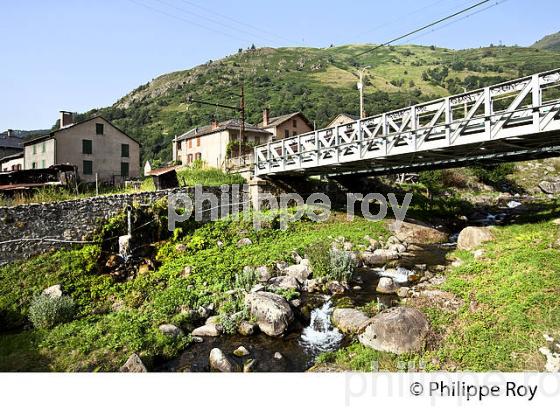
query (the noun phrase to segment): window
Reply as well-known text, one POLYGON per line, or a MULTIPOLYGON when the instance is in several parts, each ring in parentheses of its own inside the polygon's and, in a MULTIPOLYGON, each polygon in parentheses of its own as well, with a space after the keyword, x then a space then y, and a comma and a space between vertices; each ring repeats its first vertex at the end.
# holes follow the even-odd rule
POLYGON ((33 146, 33 154, 36 154, 37 153, 37 149, 35 148, 38 146, 34 145, 33 146))
POLYGON ((297 121, 295 118, 293 121, 293 127, 296 128, 297 128, 297 121))
POLYGON ((83 174, 86 175, 92 175, 93 173, 93 162, 89 160, 84 160, 83 163, 83 174))
POLYGON ((46 142, 42 142, 42 153, 45 153, 46 151, 46 142))
POLYGON ((46 162, 45 160, 41 160, 41 168, 46 168, 46 162))
POLYGON ((86 139, 82 140, 82 153, 87 155, 91 155, 92 153, 92 140, 84 140, 86 139))
POLYGON ((36 162, 32 162, 32 169, 36 169, 37 167, 37 163, 36 162))
POLYGON ((100 123, 96 123, 96 135, 103 135, 104 133, 104 124, 100 123))
POLYGON ((187 159, 187 164, 191 164, 193 161, 193 154, 188 154, 187 159))
POLYGON ((196 146, 199 147, 200 145, 200 137, 197 137, 196 142, 196 146))
POLYGON ((192 148, 192 139, 189 139, 188 142, 188 148, 192 148))
POLYGON ((284 137, 286 138, 289 138, 290 137, 290 133, 289 130, 285 129, 287 130, 284 130, 284 135, 285 133, 284 137))
POLYGON ((195 156, 195 160, 201 160, 201 153, 196 153, 195 156))
POLYGON ((130 157, 129 156, 129 144, 121 144, 121 157, 126 158, 130 157))
POLYGON ((129 175, 129 163, 126 162, 122 162, 121 165, 121 176, 124 177, 128 177, 129 175))
POLYGON ((297 131, 294 130, 292 135, 295 136, 297 135, 297 131))

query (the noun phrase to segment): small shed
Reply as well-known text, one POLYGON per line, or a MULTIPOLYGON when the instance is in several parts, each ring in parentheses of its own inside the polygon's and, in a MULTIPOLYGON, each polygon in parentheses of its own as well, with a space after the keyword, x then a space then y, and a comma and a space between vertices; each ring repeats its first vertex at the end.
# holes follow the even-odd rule
POLYGON ((151 171, 150 174, 152 176, 155 187, 157 190, 170 189, 178 187, 179 185, 176 169, 178 167, 172 166, 174 167, 169 167, 156 169, 151 171))

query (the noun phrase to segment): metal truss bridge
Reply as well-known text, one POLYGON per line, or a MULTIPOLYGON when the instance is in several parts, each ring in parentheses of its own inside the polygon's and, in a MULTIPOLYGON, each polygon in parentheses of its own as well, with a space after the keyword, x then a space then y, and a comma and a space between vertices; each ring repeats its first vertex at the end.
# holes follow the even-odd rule
POLYGON ((332 128, 323 129, 271 142, 255 148, 255 176, 337 175, 354 174, 376 175, 411 172, 427 169, 456 167, 479 163, 494 164, 499 162, 543 158, 560 155, 560 68, 477 90, 428 102, 366 118, 332 128))

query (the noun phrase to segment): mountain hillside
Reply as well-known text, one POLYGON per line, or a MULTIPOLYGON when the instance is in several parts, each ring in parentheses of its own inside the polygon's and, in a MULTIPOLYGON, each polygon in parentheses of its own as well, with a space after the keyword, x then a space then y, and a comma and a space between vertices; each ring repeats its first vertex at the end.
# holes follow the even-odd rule
POLYGON ((560 32, 554 34, 548 35, 538 41, 534 43, 532 47, 547 50, 556 51, 560 51, 560 32))
POLYGON ((171 160, 171 140, 175 134, 180 134, 194 127, 209 123, 212 117, 223 120, 236 116, 235 112, 212 107, 186 103, 188 95, 200 99, 232 105, 237 105, 241 78, 244 79, 248 122, 259 123, 263 107, 269 107, 273 116, 300 110, 319 127, 323 127, 339 112, 358 114, 357 68, 367 66, 365 81, 365 109, 370 115, 450 94, 457 93, 557 67, 560 60, 560 53, 532 48, 508 47, 493 47, 455 51, 448 49, 420 46, 404 46, 386 47, 357 58, 357 54, 368 49, 372 45, 349 45, 328 48, 265 48, 244 51, 182 71, 165 74, 137 88, 110 107, 96 109, 80 115, 80 119, 97 114, 102 114, 142 142, 143 159, 167 161, 171 160))

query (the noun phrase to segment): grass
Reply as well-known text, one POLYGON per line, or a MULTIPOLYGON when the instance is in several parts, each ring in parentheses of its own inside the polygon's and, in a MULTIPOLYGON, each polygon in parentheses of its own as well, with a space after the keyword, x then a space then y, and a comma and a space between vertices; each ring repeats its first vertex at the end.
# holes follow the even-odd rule
POLYGON ((182 186, 193 186, 197 185, 210 186, 215 186, 237 184, 241 185, 245 183, 245 179, 238 174, 232 174, 226 173, 216 168, 195 166, 193 167, 189 167, 178 170, 178 177, 179 181, 182 186))
POLYGON ((341 235, 357 244, 366 244, 365 235, 376 236, 387 233, 383 224, 357 218, 352 222, 347 222, 344 215, 333 215, 329 221, 321 223, 303 221, 292 224, 287 231, 278 230, 278 219, 273 220, 261 231, 253 231, 251 222, 238 222, 226 219, 176 235, 176 239, 158 243, 157 268, 125 282, 115 282, 109 275, 100 273, 98 263, 103 263, 107 256, 96 246, 42 255, 22 263, 0 268, 0 313, 4 332, 0 334, 0 371, 115 371, 132 352, 137 352, 149 366, 158 358, 169 358, 179 353, 189 342, 189 337, 174 340, 161 335, 157 327, 163 323, 173 323, 188 332, 192 322, 186 310, 213 303, 221 317, 239 308, 239 302, 224 293, 235 286, 235 275, 242 272, 244 266, 273 265, 275 261, 290 260, 291 250, 303 251, 309 244, 328 237, 335 238, 341 235), (61 283, 63 291, 74 299, 78 310, 76 320, 56 326, 51 330, 29 330, 27 316, 30 300, 43 289, 57 283, 61 283), (237 240, 248 236, 254 244, 238 248, 237 240), (186 265, 192 267, 192 272, 187 278, 181 275, 186 265), (175 249, 178 243, 186 245, 186 252, 175 249), (116 302, 122 307, 117 311, 112 307, 116 302), (219 248, 217 240, 224 242, 219 248))
POLYGON ((457 295, 465 304, 455 313, 444 312, 433 307, 423 308, 439 340, 431 349, 417 355, 401 356, 384 356, 356 344, 335 353, 321 356, 320 363, 334 363, 342 369, 370 371, 372 361, 378 362, 381 370, 394 370, 400 360, 424 363, 426 370, 494 371, 542 371, 545 361, 537 349, 545 344, 542 334, 560 335, 560 258, 559 251, 550 247, 558 233, 558 227, 549 221, 530 224, 516 225, 496 229, 496 240, 483 246, 486 253, 484 260, 475 260, 470 252, 456 251, 453 256, 463 259, 463 264, 446 271, 447 281, 439 288, 457 295))

